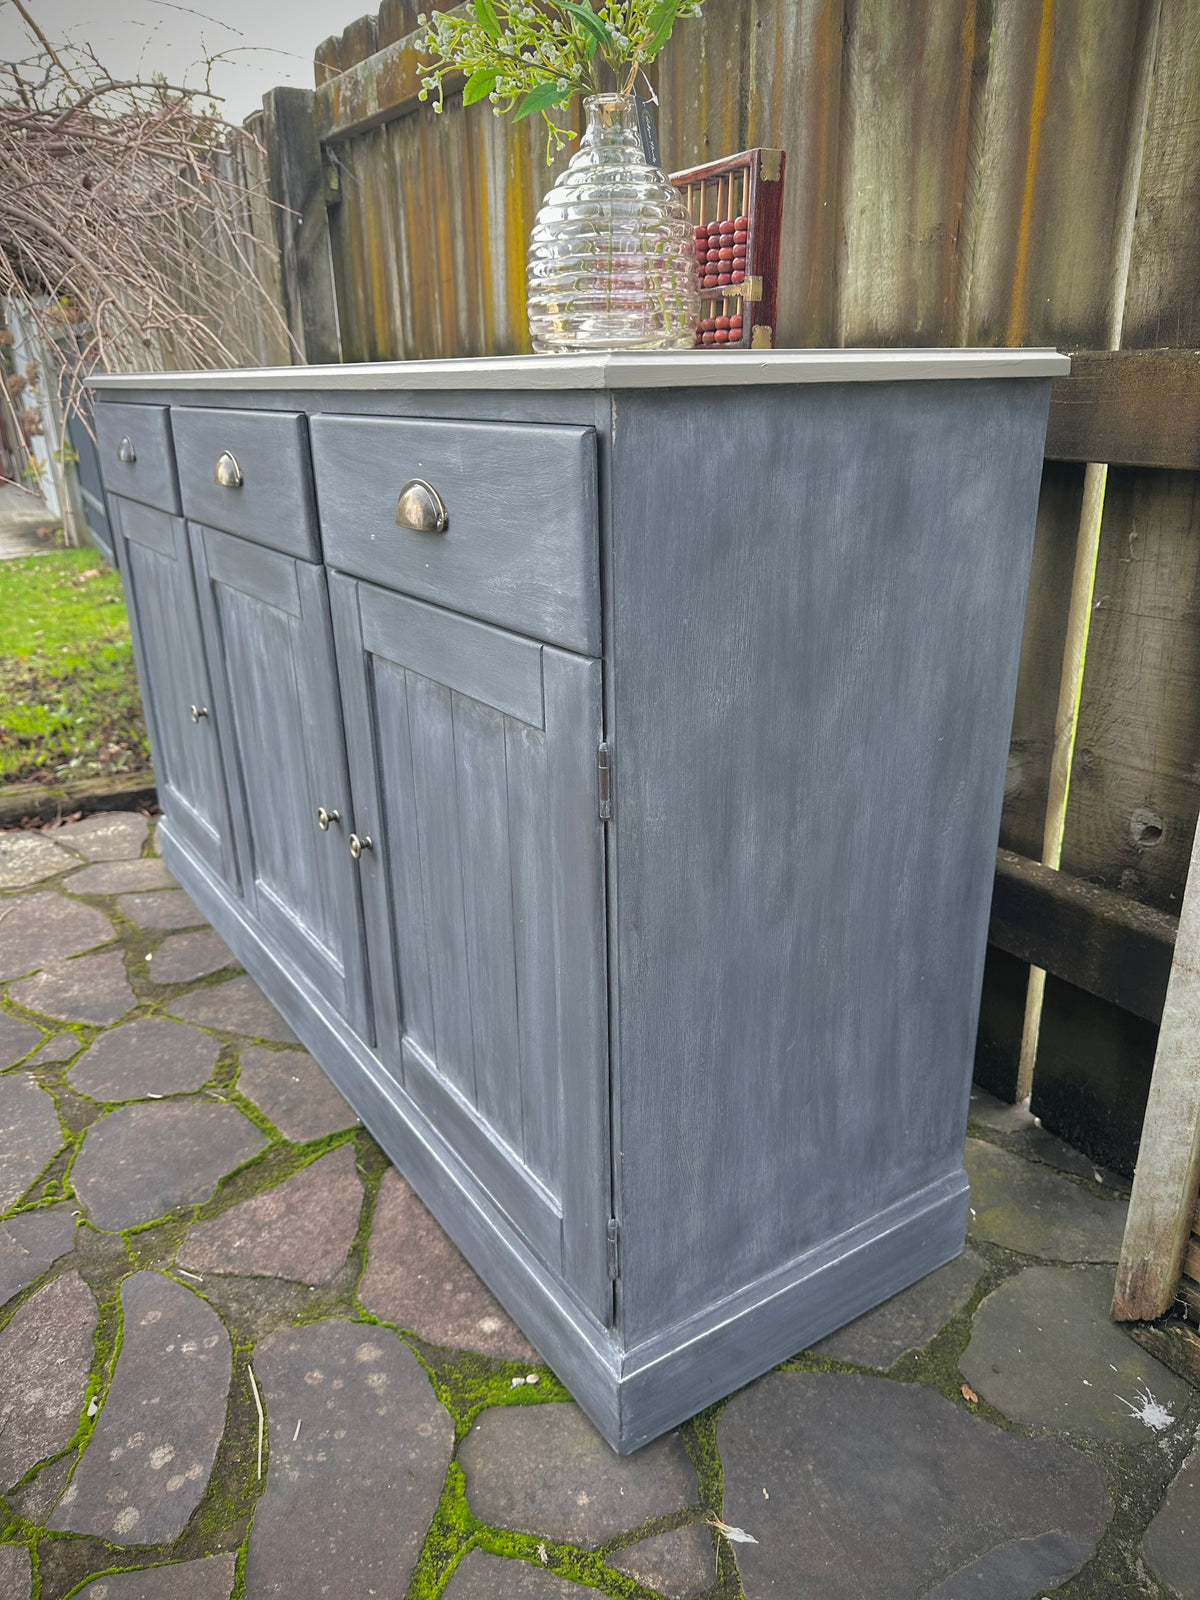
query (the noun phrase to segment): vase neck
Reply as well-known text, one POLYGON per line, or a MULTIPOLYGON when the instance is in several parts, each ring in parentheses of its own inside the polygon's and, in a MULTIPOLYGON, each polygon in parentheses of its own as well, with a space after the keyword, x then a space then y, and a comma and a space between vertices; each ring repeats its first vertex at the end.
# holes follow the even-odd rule
POLYGON ((584 101, 586 124, 580 147, 580 155, 589 154, 593 160, 610 163, 635 164, 645 162, 638 122, 635 97, 615 94, 589 95, 584 101))

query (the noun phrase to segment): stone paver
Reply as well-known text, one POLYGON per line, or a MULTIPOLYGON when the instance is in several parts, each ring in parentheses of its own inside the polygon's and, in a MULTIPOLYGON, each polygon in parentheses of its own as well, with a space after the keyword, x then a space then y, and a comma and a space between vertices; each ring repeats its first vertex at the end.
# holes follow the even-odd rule
POLYGON ((1112 1270, 1098 1267, 1069 1268, 1029 1267, 985 1297, 974 1317, 971 1340, 959 1364, 970 1385, 1013 1421, 1138 1445, 1154 1435, 1124 1402, 1139 1406, 1139 1391, 1147 1390, 1176 1417, 1192 1394, 1189 1386, 1137 1345, 1109 1318, 1114 1283, 1112 1270))
POLYGON ((98 909, 68 899, 56 893, 38 892, 9 902, 0 909, 0 978, 15 978, 110 941, 116 936, 112 924, 98 909))
POLYGON ((121 895, 116 901, 117 909, 129 920, 140 927, 150 929, 174 929, 200 926, 206 919, 183 890, 171 890, 121 895))
POLYGON ((79 857, 60 848, 38 831, 9 831, 0 833, 0 889, 20 889, 32 885, 78 864, 79 857))
POLYGON ((210 1077, 221 1048, 215 1039, 195 1028, 165 1018, 143 1017, 101 1035, 70 1070, 68 1081, 75 1090, 99 1101, 124 1101, 148 1095, 170 1095, 197 1090, 210 1077))
POLYGON ((716 1578, 716 1562, 712 1536, 704 1524, 693 1524, 654 1536, 606 1557, 607 1564, 672 1600, 687 1600, 698 1591, 710 1587, 716 1578))
POLYGON ((617 1456, 575 1404, 551 1403, 533 1406, 488 1409, 480 1415, 459 1450, 473 1514, 486 1523, 592 1548, 651 1519, 679 1511, 698 1502, 695 1472, 678 1432, 665 1435, 626 1457, 617 1456))
POLYGON ((69 1205, 58 1205, 16 1215, 0 1226, 0 1307, 38 1277, 61 1255, 71 1248, 74 1241, 76 1222, 69 1205))
POLYGON ((229 1600, 235 1576, 236 1554, 229 1552, 193 1561, 106 1575, 89 1584, 79 1593, 78 1600, 229 1600))
POLYGON ((116 950, 55 963, 31 977, 10 986, 9 994, 17 1003, 56 1018, 105 1026, 113 1023, 134 1006, 135 998, 128 982, 122 952, 116 950))
POLYGON ((41 1031, 22 1020, 0 1011, 0 1070, 23 1060, 43 1036, 41 1031))
POLYGON ((905 1353, 925 1346, 969 1299, 985 1269, 978 1257, 970 1250, 812 1347, 817 1355, 883 1371, 889 1370, 905 1353))
POLYGON ((154 858, 100 862, 84 868, 66 880, 64 886, 69 893, 81 895, 108 895, 177 887, 176 882, 160 859, 154 858))
POLYGON ((280 1043, 298 1043, 295 1035, 256 984, 247 976, 241 976, 224 983, 188 994, 170 1002, 171 1012, 178 1017, 221 1030, 280 1043))
POLYGON ((496 1556, 475 1547, 460 1561, 443 1593, 445 1600, 581 1600, 599 1593, 596 1589, 579 1585, 529 1562, 496 1556))
POLYGON ((0 1079, 0 1212, 16 1202, 65 1142, 54 1101, 29 1073, 19 1073, 0 1079))
POLYGON ((36 1525, 42 1526, 62 1495, 77 1458, 75 1452, 57 1458, 41 1468, 18 1489, 11 1490, 6 1496, 8 1503, 17 1514, 36 1525))
POLYGON ((148 819, 137 812, 113 812, 96 814, 53 830, 52 839, 66 844, 93 862, 140 858, 149 827, 148 819))
POLYGON ((27 1600, 32 1591, 32 1566, 28 1550, 23 1545, 8 1544, 0 1546, 0 1593, 8 1600, 27 1600))
POLYGON ((1128 1208, 1123 1201, 1099 1198, 1048 1169, 978 1140, 968 1139, 966 1147, 966 1166, 971 1185, 970 1237, 1054 1261, 1117 1262, 1128 1208))
POLYGON ((214 1102, 173 1102, 128 1105, 109 1113, 89 1127, 71 1173, 74 1189, 96 1227, 113 1231, 152 1220, 181 1205, 200 1203, 211 1196, 219 1179, 253 1156, 267 1142, 259 1130, 235 1107, 214 1102))
POLYGON ((1112 1169, 1097 1167, 1088 1156, 1046 1130, 1032 1113, 1027 1099, 1015 1105, 1004 1102, 978 1086, 974 1086, 970 1098, 970 1119, 1007 1135, 1011 1150, 1079 1177, 1099 1182, 1123 1195, 1128 1195, 1130 1184, 1126 1178, 1112 1169))
POLYGON ((1162 1506, 1147 1530, 1142 1549, 1145 1561, 1156 1574, 1178 1592, 1182 1600, 1200 1600, 1200 1445, 1198 1445, 1172 1482, 1162 1506))
POLYGON ((158 1272, 136 1272, 121 1287, 123 1338, 112 1383, 74 1476, 49 1523, 54 1529, 95 1535, 117 1544, 165 1543, 178 1537, 205 1491, 224 1426, 231 1369, 230 1339, 217 1316, 196 1294, 158 1272))
POLYGON ((169 937, 153 954, 149 969, 150 975, 155 982, 166 984, 190 982, 212 974, 224 968, 239 965, 237 959, 214 929, 208 928, 169 937))
POLYGON ((383 1176, 371 1230, 367 1268, 358 1287, 358 1300, 366 1311, 436 1344, 470 1349, 499 1358, 535 1364, 540 1358, 400 1174, 391 1168, 383 1176))
POLYGON ((453 1426, 416 1359, 389 1330, 337 1320, 327 1320, 274 1334, 255 1349, 254 1365, 267 1407, 271 1446, 266 1488, 257 1505, 246 1561, 246 1600, 264 1600, 267 1596, 404 1594, 443 1486, 453 1444, 453 1426))
POLYGON ((64 1449, 75 1432, 82 1408, 93 1356, 93 1339, 98 1313, 92 1293, 76 1273, 67 1273, 54 1280, 23 1304, 0 1335, 0 1493, 13 1485, 37 1462, 64 1449))
POLYGON ((354 1146, 346 1143, 322 1157, 287 1180, 236 1205, 218 1217, 194 1224, 176 1258, 184 1268, 200 1273, 271 1276, 309 1283, 330 1283, 342 1268, 357 1230, 362 1199, 362 1184, 356 1172, 354 1146))
POLYGON ((358 1118, 331 1081, 308 1053, 301 1051, 275 1051, 254 1045, 241 1051, 238 1090, 259 1108, 288 1140, 299 1143, 319 1138, 357 1124, 358 1118))
POLYGON ((724 1474, 724 1519, 759 1540, 735 1547, 746 1600, 772 1595, 857 1600, 866 1594, 886 1593, 890 1600, 922 1600, 933 1587, 966 1570, 972 1579, 959 1593, 984 1600, 1027 1600, 1068 1576, 1088 1559, 1112 1512, 1101 1469, 1059 1440, 1029 1440, 996 1428, 927 1389, 864 1375, 772 1374, 733 1398, 722 1414, 717 1429, 724 1474))
POLYGON ((82 1041, 76 1033, 64 1032, 53 1035, 46 1043, 31 1059, 31 1064, 46 1062, 59 1062, 68 1060, 80 1050, 82 1041))

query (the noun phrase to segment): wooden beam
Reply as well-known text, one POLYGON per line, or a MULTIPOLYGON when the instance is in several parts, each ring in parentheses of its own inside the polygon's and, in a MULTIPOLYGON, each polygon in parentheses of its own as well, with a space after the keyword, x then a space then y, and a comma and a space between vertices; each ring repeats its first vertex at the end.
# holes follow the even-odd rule
POLYGON ((1005 850, 999 850, 989 930, 990 944, 1151 1022, 1158 1022, 1162 1014, 1178 925, 1174 918, 1120 895, 1005 850))
POLYGON ((1045 454, 1049 459, 1200 471, 1200 351, 1172 349, 1168 350, 1091 351, 1073 352, 1071 375, 1054 381, 1045 454))
POLYGON ((1118 1320, 1154 1319, 1170 1308, 1179 1282, 1200 1183, 1200 830, 1193 849, 1165 1005, 1115 1289, 1112 1315, 1118 1320))
MULTIPOLYGON (((416 109, 427 59, 416 47, 424 29, 392 42, 362 61, 344 68, 338 76, 328 78, 317 88, 314 108, 317 137, 324 143, 347 139, 416 109)), ((463 73, 448 74, 444 81, 447 96, 457 92, 465 81, 463 73)))
POLYGON ((264 140, 268 151, 271 199, 275 204, 285 307, 290 332, 306 363, 339 363, 341 355, 321 153, 314 126, 313 101, 321 92, 283 86, 269 91, 264 98, 264 140))

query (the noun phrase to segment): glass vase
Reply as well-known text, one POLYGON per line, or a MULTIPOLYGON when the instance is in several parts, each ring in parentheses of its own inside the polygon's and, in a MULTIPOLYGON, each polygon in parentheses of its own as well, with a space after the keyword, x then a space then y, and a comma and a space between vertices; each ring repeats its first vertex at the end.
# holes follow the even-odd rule
POLYGON ((585 99, 586 127, 580 147, 561 178, 547 195, 533 227, 528 274, 528 316, 533 349, 541 353, 693 348, 700 313, 692 222, 678 191, 658 168, 647 164, 640 138, 634 97, 603 93, 585 99))

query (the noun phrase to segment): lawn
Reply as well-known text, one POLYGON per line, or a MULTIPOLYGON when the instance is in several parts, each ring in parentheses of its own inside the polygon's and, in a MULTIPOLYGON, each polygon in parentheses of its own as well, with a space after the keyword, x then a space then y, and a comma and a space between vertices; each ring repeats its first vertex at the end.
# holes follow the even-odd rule
POLYGON ((135 671, 129 627, 119 579, 92 550, 68 550, 0 563, 0 784, 43 782, 49 787, 76 786, 88 779, 145 774, 149 768, 149 751, 135 671))

